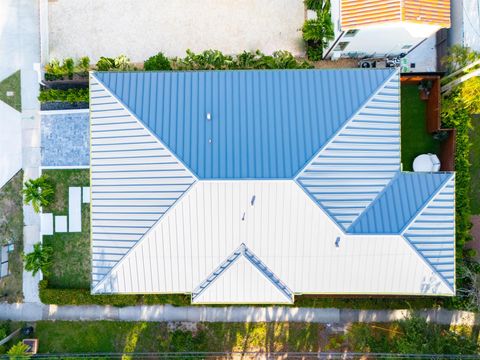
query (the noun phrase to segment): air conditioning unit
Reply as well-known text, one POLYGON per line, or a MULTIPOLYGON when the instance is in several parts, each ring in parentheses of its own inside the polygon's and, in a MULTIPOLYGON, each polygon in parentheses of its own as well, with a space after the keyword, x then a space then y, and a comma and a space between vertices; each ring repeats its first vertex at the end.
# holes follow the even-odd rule
POLYGON ((370 60, 364 59, 359 61, 359 67, 364 68, 375 68, 376 66, 376 61, 374 60, 370 60))

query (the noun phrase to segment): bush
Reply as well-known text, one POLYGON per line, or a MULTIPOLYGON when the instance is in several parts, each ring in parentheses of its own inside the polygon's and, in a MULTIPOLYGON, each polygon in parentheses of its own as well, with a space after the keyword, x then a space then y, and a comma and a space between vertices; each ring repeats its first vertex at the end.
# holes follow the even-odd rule
POLYGON ((312 61, 317 61, 322 60, 323 56, 323 50, 324 50, 322 46, 314 42, 310 43, 307 43, 307 47, 306 54, 308 59, 312 61))
POLYGON ((67 102, 71 103, 84 102, 89 102, 89 88, 71 88, 67 90, 47 89, 41 90, 38 98, 41 103, 50 102, 67 102))
POLYGON ((163 70, 171 70, 172 68, 170 64, 170 60, 161 52, 158 53, 158 54, 151 57, 144 62, 144 70, 148 71, 163 70))
POLYGON ((198 54, 193 53, 191 50, 187 50, 187 56, 184 58, 176 58, 171 60, 172 68, 176 70, 216 70, 239 69, 296 69, 309 68, 313 67, 306 61, 298 61, 292 54, 287 51, 277 51, 270 55, 266 55, 258 50, 254 52, 245 52, 232 56, 228 56, 217 50, 207 50, 198 54))
POLYGON ((87 57, 83 57, 78 60, 76 65, 73 58, 67 58, 63 60, 62 64, 60 64, 60 61, 56 59, 52 59, 45 67, 45 80, 61 80, 67 78, 72 80, 75 73, 82 77, 87 77, 90 66, 90 59, 87 57))
POLYGON ((323 56, 323 51, 328 45, 329 41, 334 39, 334 30, 330 12, 330 2, 327 0, 323 1, 319 1, 315 2, 315 6, 318 6, 317 11, 317 18, 306 20, 302 28, 303 39, 307 44, 307 57, 311 60, 320 60, 323 56), (321 2, 321 6, 317 4, 321 2))
POLYGON ((101 57, 100 58, 96 65, 96 69, 99 71, 113 71, 111 70, 126 71, 132 70, 134 69, 131 63, 129 58, 124 55, 119 55, 117 58, 101 57))
POLYGON ((176 306, 183 306, 190 305, 190 296, 182 294, 156 295, 92 295, 88 289, 60 289, 48 288, 48 284, 47 280, 42 280, 39 285, 39 289, 41 302, 45 304, 68 305, 110 305, 120 307, 140 305, 169 304, 176 306))

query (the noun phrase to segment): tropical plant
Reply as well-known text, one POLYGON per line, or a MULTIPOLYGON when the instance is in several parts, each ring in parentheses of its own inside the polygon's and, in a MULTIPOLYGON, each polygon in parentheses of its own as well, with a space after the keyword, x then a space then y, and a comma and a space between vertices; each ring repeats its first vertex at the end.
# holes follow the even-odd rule
POLYGON ((115 58, 104 57, 100 57, 100 58, 96 65, 97 70, 102 71, 109 71, 113 70, 126 71, 132 70, 133 68, 128 57, 124 55, 120 55, 115 58))
POLYGON ((83 76, 87 76, 90 69, 90 58, 86 56, 84 56, 78 60, 76 68, 78 73, 83 76))
POLYGON ((307 45, 307 56, 310 55, 308 59, 315 60, 320 60, 323 56, 323 51, 327 46, 329 41, 334 39, 334 27, 331 19, 330 6, 330 0, 322 0, 320 5, 317 9, 317 18, 306 20, 302 28, 303 38, 307 45))
POLYGON ((460 45, 454 45, 448 49, 448 55, 442 58, 441 62, 446 68, 447 72, 453 72, 466 66, 480 59, 480 53, 473 50, 467 47, 464 47, 460 45))
POLYGON ((114 69, 122 71, 128 71, 133 69, 133 67, 130 62, 130 60, 127 56, 123 55, 120 55, 114 59, 114 69))
POLYGON ((33 245, 33 252, 27 254, 23 253, 23 258, 25 262, 25 270, 32 272, 32 275, 35 276, 37 272, 41 270, 44 275, 48 275, 51 262, 51 256, 53 252, 52 248, 48 246, 44 246, 39 242, 33 245))
POLYGON ((96 64, 96 66, 97 70, 102 71, 109 71, 115 68, 115 59, 107 57, 100 57, 100 58, 96 64))
POLYGON ((304 0, 305 5, 307 9, 312 10, 321 10, 324 3, 324 0, 304 0))
POLYGON ((63 66, 65 73, 68 77, 70 79, 72 79, 75 71, 75 64, 73 59, 71 58, 67 58, 63 60, 63 66))
POLYGON ((159 53, 147 59, 144 63, 144 70, 148 71, 163 70, 171 70, 172 68, 170 62, 170 60, 161 52, 159 52, 159 53))
POLYGON ((18 342, 18 343, 12 346, 7 353, 8 357, 9 360, 20 360, 27 359, 31 357, 32 356, 26 353, 28 349, 28 345, 21 343, 23 342, 18 342))
POLYGON ((30 179, 25 182, 22 192, 24 196, 24 204, 31 204, 35 212, 38 213, 42 206, 48 205, 53 198, 54 191, 52 186, 45 174, 36 179, 30 179))

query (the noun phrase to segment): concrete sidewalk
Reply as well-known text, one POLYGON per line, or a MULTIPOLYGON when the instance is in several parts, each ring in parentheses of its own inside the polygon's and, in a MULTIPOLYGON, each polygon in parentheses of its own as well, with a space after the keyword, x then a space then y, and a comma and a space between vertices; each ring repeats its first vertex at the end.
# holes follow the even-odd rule
MULTIPOLYGON (((62 306, 25 303, 23 304, 0 304, 0 320, 26 321, 53 320, 87 321, 100 320, 168 322, 294 322, 335 323, 363 322, 368 323, 376 322, 385 323, 403 319, 409 314, 409 310, 361 310, 318 308, 271 307, 253 307, 249 306, 241 307, 176 307, 169 305, 136 306, 119 308, 111 306, 62 306)), ((425 310, 417 313, 432 322, 448 325, 476 325, 480 324, 478 317, 475 313, 459 311, 435 310, 425 310)))

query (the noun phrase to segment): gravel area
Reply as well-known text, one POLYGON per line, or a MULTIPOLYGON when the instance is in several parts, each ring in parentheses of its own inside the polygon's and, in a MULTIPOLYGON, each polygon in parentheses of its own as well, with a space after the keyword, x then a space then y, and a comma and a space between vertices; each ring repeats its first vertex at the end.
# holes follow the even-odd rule
POLYGON ((258 49, 266 53, 271 53, 276 50, 287 50, 296 55, 303 54, 303 43, 300 30, 304 20, 304 6, 302 0, 177 0, 173 1, 161 0, 56 0, 49 3, 49 40, 50 58, 58 58, 88 56, 95 62, 100 56, 116 56, 124 53, 134 62, 140 62, 161 50, 169 56, 184 56, 186 48, 196 52, 208 49, 217 49, 229 54, 258 49))

